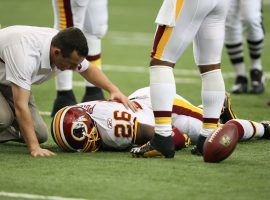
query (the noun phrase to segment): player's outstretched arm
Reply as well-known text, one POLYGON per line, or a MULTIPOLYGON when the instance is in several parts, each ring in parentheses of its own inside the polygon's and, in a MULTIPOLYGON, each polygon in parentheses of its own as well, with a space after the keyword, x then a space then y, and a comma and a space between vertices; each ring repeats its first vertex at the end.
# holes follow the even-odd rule
POLYGON ((146 124, 138 123, 137 130, 137 132, 135 136, 133 141, 134 143, 134 144, 138 145, 142 145, 146 143, 151 140, 155 133, 154 132, 154 126, 151 126, 146 124))
POLYGON ((30 152, 30 153, 33 157, 42 156, 48 156, 55 155, 54 153, 46 149, 42 149, 39 144, 34 130, 34 125, 30 111, 28 105, 30 93, 30 91, 22 88, 14 84, 12 84, 12 90, 14 102, 15 111, 16 115, 20 128, 20 130, 22 134, 30 152))

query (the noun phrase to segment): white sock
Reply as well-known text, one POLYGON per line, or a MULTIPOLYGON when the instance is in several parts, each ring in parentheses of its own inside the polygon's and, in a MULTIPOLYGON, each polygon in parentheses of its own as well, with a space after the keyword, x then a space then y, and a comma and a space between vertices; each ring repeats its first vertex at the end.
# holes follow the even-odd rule
POLYGON ((150 69, 150 89, 151 101, 154 113, 155 119, 155 133, 166 137, 171 135, 172 134, 171 115, 173 103, 176 94, 176 90, 174 77, 173 70, 171 67, 165 66, 151 66, 150 69))
MULTIPOLYGON (((101 70, 102 66, 101 57, 101 39, 94 36, 86 35, 87 39, 87 41, 89 49, 88 55, 87 57, 90 62, 101 70)), ((88 87, 97 87, 91 83, 90 83, 85 80, 85 85, 88 87)))
POLYGON ((56 85, 56 90, 59 91, 72 90, 72 73, 74 73, 70 70, 67 70, 60 72, 56 77, 55 81, 56 85))
MULTIPOLYGON (((201 96, 202 94, 203 115, 203 128, 208 129, 214 129, 216 128, 218 124, 218 120, 220 116, 224 101, 225 95, 225 87, 223 78, 220 69, 215 70, 211 71, 201 74, 202 82, 202 89, 201 96)), ((210 131, 206 131, 204 132, 208 132, 210 131)))
POLYGON ((244 62, 240 62, 242 63, 233 64, 233 66, 237 76, 242 76, 246 77, 247 76, 246 73, 246 67, 244 62))

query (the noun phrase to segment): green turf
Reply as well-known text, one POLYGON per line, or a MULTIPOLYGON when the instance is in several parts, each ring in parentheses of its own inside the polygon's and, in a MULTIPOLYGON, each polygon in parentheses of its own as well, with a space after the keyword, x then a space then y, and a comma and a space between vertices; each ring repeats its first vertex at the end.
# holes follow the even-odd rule
MULTIPOLYGON (((54 196, 71 197, 91 199, 200 199, 237 199, 250 200, 255 199, 264 200, 269 199, 270 195, 269 187, 270 183, 270 175, 269 171, 270 161, 269 141, 251 141, 239 144, 231 157, 219 164, 207 164, 203 162, 201 157, 190 156, 190 148, 177 152, 174 160, 154 159, 134 159, 126 152, 68 153, 62 153, 50 138, 43 146, 56 152, 58 156, 47 158, 33 158, 29 156, 25 145, 13 143, 0 144, 0 191, 54 196)), ((147 69, 152 42, 152 38, 155 28, 153 21, 162 0, 138 0, 134 1, 112 0, 109 3, 110 14, 109 31, 103 41, 103 60, 105 73, 127 94, 148 84, 148 73, 147 69), (125 66, 131 70, 136 66, 145 67, 145 73, 125 72, 121 73, 107 69, 106 65, 125 66)), ((1 0, 0 17, 2 27, 17 24, 25 24, 43 26, 52 26, 53 19, 50 1, 40 0, 1 0)), ((258 121, 270 118, 269 109, 265 104, 270 98, 268 87, 266 93, 258 96, 247 95, 233 96, 233 106, 239 117, 251 119, 258 121)), ((195 104, 200 104, 200 79, 198 74, 183 75, 177 74, 175 78, 182 79, 191 78, 194 82, 187 84, 177 84, 177 91, 195 104)), ((55 94, 53 80, 42 85, 32 87, 37 103, 41 111, 50 111, 55 94)), ((264 5, 264 16, 266 28, 266 38, 263 59, 264 70, 269 73, 270 60, 268 56, 270 49, 269 25, 270 21, 270 5, 264 5)), ((177 64, 176 69, 189 69, 196 70, 192 54, 192 50, 190 47, 177 64)), ((233 71, 226 54, 224 52, 223 61, 223 72, 227 75, 233 71)), ((81 98, 84 90, 83 87, 74 87, 78 102, 81 98)), ((227 90, 231 87, 234 77, 225 78, 227 90)), ((74 75, 74 80, 82 80, 78 75, 74 75)), ((50 117, 44 117, 49 127, 50 117)), ((0 196, 0 199, 13 199, 0 196)))

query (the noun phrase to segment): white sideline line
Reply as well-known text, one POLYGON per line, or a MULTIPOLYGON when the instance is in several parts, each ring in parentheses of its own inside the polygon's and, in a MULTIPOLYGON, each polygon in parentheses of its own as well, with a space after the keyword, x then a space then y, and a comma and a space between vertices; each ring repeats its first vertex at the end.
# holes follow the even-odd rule
POLYGON ((32 199, 36 199, 53 200, 85 200, 87 199, 79 198, 69 198, 57 196, 48 196, 38 195, 23 193, 13 193, 1 191, 0 194, 0 196, 6 197, 17 198, 32 199))

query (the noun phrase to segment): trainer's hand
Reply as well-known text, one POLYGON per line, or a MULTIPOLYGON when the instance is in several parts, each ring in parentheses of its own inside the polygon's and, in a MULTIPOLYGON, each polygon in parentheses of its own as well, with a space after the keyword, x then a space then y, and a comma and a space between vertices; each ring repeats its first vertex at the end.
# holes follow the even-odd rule
POLYGON ((126 109, 130 109, 129 108, 134 112, 138 111, 137 110, 136 104, 129 100, 121 91, 118 90, 113 92, 110 95, 110 99, 118 100, 120 102, 124 105, 126 109))
POLYGON ((31 156, 36 157, 43 157, 52 156, 56 155, 56 154, 46 149, 44 149, 40 147, 36 148, 30 151, 31 156))

